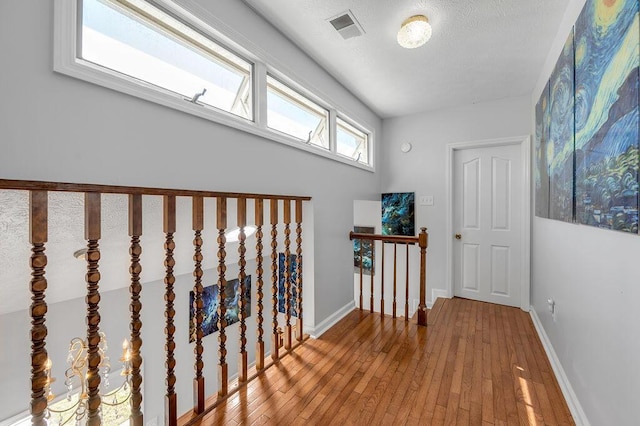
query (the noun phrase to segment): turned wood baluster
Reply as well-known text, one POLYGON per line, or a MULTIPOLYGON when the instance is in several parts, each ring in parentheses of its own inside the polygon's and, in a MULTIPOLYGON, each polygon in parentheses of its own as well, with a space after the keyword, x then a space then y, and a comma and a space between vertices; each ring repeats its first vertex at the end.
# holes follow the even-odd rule
POLYGON ((143 414, 141 410, 142 402, 142 395, 141 391, 142 379, 141 371, 142 359, 141 352, 142 340, 140 335, 142 324, 140 317, 142 305, 140 301, 140 295, 142 287, 140 281, 141 266, 140 261, 142 250, 140 243, 140 237, 142 233, 142 195, 138 194, 134 195, 129 195, 129 235, 131 238, 131 243, 129 251, 131 259, 129 271, 131 275, 130 294, 131 299, 130 304, 131 320, 130 324, 131 364, 131 398, 130 403, 131 407, 130 424, 134 426, 143 426, 143 414))
POLYGON ((174 290, 175 278, 173 274, 173 269, 175 265, 173 254, 175 247, 174 237, 173 236, 176 230, 176 196, 164 196, 163 228, 165 235, 165 259, 164 264, 166 272, 164 281, 165 285, 165 294, 164 299, 166 303, 165 312, 166 321, 165 332, 166 342, 165 346, 166 356, 166 380, 167 392, 165 398, 165 425, 173 426, 177 425, 177 396, 175 392, 175 386, 176 380, 175 371, 176 361, 174 356, 175 346, 174 338, 175 330, 174 320, 175 312, 174 306, 175 296, 174 290))
POLYGON ((382 242, 381 259, 381 265, 382 263, 381 270, 381 306, 380 311, 381 317, 384 317, 384 282, 385 272, 385 244, 383 240, 382 242))
POLYGON ((219 295, 218 304, 218 339, 219 345, 218 384, 218 393, 220 397, 228 395, 228 365, 226 361, 227 350, 226 347, 226 307, 225 303, 226 281, 225 276, 226 268, 225 259, 226 255, 225 246, 226 243, 225 230, 227 226, 227 199, 223 197, 217 197, 217 221, 218 235, 217 239, 218 245, 218 291, 219 295))
POLYGON ((284 205, 283 220, 285 225, 284 228, 284 248, 284 280, 285 314, 284 348, 288 350, 292 348, 291 306, 291 294, 292 290, 290 281, 291 277, 290 244, 291 200, 283 200, 284 205))
POLYGON ((32 247, 32 254, 30 260, 30 264, 32 271, 32 278, 30 282, 31 297, 32 301, 30 309, 31 315, 31 403, 30 407, 31 417, 31 424, 35 426, 45 426, 47 423, 45 419, 45 412, 47 408, 47 399, 46 388, 48 387, 47 366, 48 355, 46 349, 46 337, 48 332, 45 323, 45 316, 48 308, 45 299, 45 292, 47 288, 47 281, 45 277, 45 267, 47 263, 47 258, 45 254, 45 244, 48 238, 48 195, 46 191, 30 191, 30 229, 29 234, 32 247))
POLYGON ((409 321, 409 244, 405 244, 406 250, 406 266, 405 275, 406 279, 405 294, 405 321, 409 321))
POLYGON ((302 200, 296 200, 296 239, 297 249, 296 247, 297 261, 296 279, 297 295, 296 302, 298 317, 297 315, 296 332, 296 339, 301 342, 304 336, 303 329, 303 291, 302 246, 302 200))
POLYGON ((278 331, 278 253, 277 248, 278 244, 277 239, 278 209, 278 199, 270 199, 270 206, 271 240, 271 266, 272 298, 272 333, 271 356, 274 361, 279 359, 279 341, 280 337, 278 331))
POLYGON ((88 242, 86 255, 87 267, 86 279, 87 285, 87 294, 86 298, 87 308, 87 367, 87 425, 92 426, 101 424, 100 412, 101 400, 99 393, 100 381, 99 366, 101 359, 98 348, 101 339, 99 333, 100 316, 99 309, 100 296, 99 291, 100 274, 98 268, 100 254, 98 241, 101 237, 101 193, 85 193, 85 238, 88 242))
POLYGON ((262 199, 255 199, 255 212, 256 238, 256 265, 257 308, 257 324, 256 363, 256 369, 260 370, 264 369, 264 357, 265 353, 263 335, 264 335, 263 322, 263 284, 264 286, 263 277, 263 234, 262 227, 264 223, 264 203, 262 199))
POLYGON ((203 303, 202 296, 203 290, 202 279, 203 275, 202 264, 203 257, 202 252, 203 239, 202 241, 201 233, 204 228, 204 201, 202 196, 194 196, 192 199, 192 227, 194 231, 194 254, 193 258, 194 262, 194 285, 193 289, 194 297, 194 334, 195 345, 194 349, 195 361, 194 367, 195 371, 195 376, 193 384, 194 408, 194 412, 197 414, 203 413, 205 406, 205 383, 203 375, 204 362, 203 361, 203 348, 202 341, 204 334, 202 330, 203 314, 203 303))
POLYGON ((418 310, 418 325, 425 326, 427 325, 426 289, 426 251, 428 244, 428 239, 427 228, 423 227, 419 235, 420 259, 420 298, 418 310))
POLYGON ((359 308, 361 312, 363 309, 363 240, 358 240, 360 245, 359 248, 359 274, 360 272, 359 279, 360 285, 359 304, 359 308))
POLYGON ((245 284, 246 274, 245 270, 246 264, 245 256, 246 250, 245 244, 246 238, 245 229, 246 223, 246 198, 237 198, 237 225, 239 228, 238 240, 239 244, 238 250, 239 258, 238 262, 239 270, 238 278, 239 282, 238 286, 240 294, 238 300, 238 310, 240 338, 240 347, 238 365, 238 376, 239 382, 246 382, 248 378, 247 371, 247 367, 248 363, 246 347, 247 340, 246 335, 246 301, 245 294, 246 288, 245 284))
POLYGON ((374 272, 375 258, 375 242, 373 239, 371 242, 372 246, 371 257, 372 255, 371 261, 372 259, 372 269, 370 277, 370 313, 374 313, 374 275, 373 270, 374 272))
POLYGON ((397 245, 398 244, 394 243, 394 270, 393 291, 393 298, 392 317, 396 319, 396 302, 397 280, 397 245))

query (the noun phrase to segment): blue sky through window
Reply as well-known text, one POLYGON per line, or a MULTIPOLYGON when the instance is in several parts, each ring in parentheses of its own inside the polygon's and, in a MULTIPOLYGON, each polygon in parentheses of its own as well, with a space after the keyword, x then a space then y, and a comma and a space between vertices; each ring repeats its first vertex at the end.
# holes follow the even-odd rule
POLYGON ((328 138, 326 132, 328 116, 328 111, 273 78, 268 77, 267 96, 267 125, 271 128, 293 136, 305 142, 311 136, 310 143, 329 149, 328 138))
MULTIPOLYGON (((82 57, 90 61, 181 94, 189 98, 207 88, 207 94, 199 99, 203 102, 230 112, 244 79, 249 77, 249 71, 244 74, 210 55, 191 47, 164 32, 129 16, 99 0, 83 0, 83 40, 82 57)), ((250 68, 250 64, 243 64, 246 68, 250 68)))

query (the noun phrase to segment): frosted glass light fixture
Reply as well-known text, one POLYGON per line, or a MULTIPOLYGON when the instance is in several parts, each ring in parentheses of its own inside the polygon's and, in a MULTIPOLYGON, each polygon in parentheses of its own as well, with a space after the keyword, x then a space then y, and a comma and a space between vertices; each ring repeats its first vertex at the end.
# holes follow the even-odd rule
POLYGON ((426 16, 422 15, 414 15, 405 20, 402 24, 397 36, 397 40, 400 46, 411 49, 419 47, 426 43, 430 38, 432 34, 432 29, 426 16))

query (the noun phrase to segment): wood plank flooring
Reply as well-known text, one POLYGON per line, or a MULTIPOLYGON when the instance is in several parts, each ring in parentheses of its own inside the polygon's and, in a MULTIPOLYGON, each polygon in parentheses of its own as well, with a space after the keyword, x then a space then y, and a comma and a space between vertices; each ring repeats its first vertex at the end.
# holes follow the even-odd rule
POLYGON ((378 425, 570 425, 574 423, 529 316, 519 309, 462 299, 439 299, 429 315, 428 328, 418 327, 414 322, 357 311, 353 311, 318 339, 310 339, 219 405, 195 425, 340 425, 345 424, 378 425))

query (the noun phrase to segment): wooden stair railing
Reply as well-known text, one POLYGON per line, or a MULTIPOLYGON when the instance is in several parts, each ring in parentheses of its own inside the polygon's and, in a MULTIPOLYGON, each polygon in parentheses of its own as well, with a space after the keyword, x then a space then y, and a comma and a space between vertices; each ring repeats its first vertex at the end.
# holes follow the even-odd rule
POLYGON ((47 424, 46 416, 48 405, 47 391, 49 387, 46 316, 47 311, 45 270, 47 265, 45 250, 48 233, 48 191, 84 193, 86 254, 87 311, 88 379, 87 425, 101 425, 100 410, 101 405, 99 368, 101 357, 98 348, 101 341, 100 324, 100 280, 101 194, 121 194, 128 195, 130 275, 131 414, 130 421, 133 426, 143 426, 142 399, 142 324, 141 319, 143 285, 140 281, 142 266, 142 248, 140 240, 143 226, 142 196, 163 196, 163 215, 165 283, 165 364, 166 370, 165 425, 178 425, 178 396, 176 392, 175 325, 174 257, 177 214, 175 197, 190 197, 192 201, 193 256, 195 345, 194 352, 193 411, 182 423, 195 421, 224 399, 253 377, 248 375, 245 281, 247 276, 245 255, 246 251, 247 199, 253 200, 255 207, 257 320, 256 341, 256 372, 263 370, 281 357, 280 344, 282 331, 278 325, 278 225, 284 228, 284 276, 285 280, 284 349, 290 351, 304 340, 303 325, 302 223, 303 219, 303 203, 311 197, 280 195, 203 191, 0 179, 0 190, 29 190, 29 234, 32 254, 30 258, 31 272, 30 286, 31 294, 31 405, 32 425, 43 426, 47 424), (201 327, 203 320, 202 279, 203 243, 202 234, 205 224, 204 203, 205 199, 216 199, 217 250, 218 317, 218 396, 207 399, 205 392, 203 333, 201 327), (226 344, 227 340, 225 313, 226 260, 227 200, 237 200, 236 224, 239 228, 238 268, 239 292, 239 374, 236 388, 230 389, 226 344), (271 273, 272 329, 271 364, 265 365, 263 300, 264 294, 263 247, 264 201, 269 201, 269 222, 271 226, 271 273), (295 271, 291 269, 291 244, 292 202, 295 202, 295 271), (295 327, 291 325, 292 304, 296 307, 297 321, 295 327), (293 295, 291 274, 295 272, 296 293, 293 295), (279 221, 279 203, 283 208, 283 220, 279 221))
MULTIPOLYGON (((382 245, 381 257, 380 288, 380 315, 384 316, 385 303, 384 298, 385 264, 385 244, 393 244, 394 249, 393 256, 393 293, 392 316, 396 319, 397 285, 397 244, 404 244, 406 248, 406 257, 405 274, 406 278, 405 287, 405 320, 409 319, 409 245, 418 245, 420 252, 419 295, 419 303, 417 313, 417 319, 418 325, 427 326, 426 289, 426 252, 428 245, 428 236, 427 229, 423 227, 418 236, 395 236, 375 234, 350 232, 349 236, 350 240, 370 241, 372 245, 376 241, 381 241, 382 245)), ((363 311, 363 245, 360 243, 359 258, 359 309, 363 311)), ((370 299, 369 308, 370 312, 374 313, 374 275, 372 272, 370 282, 370 299)), ((372 265, 375 264, 375 251, 372 251, 372 265)))

